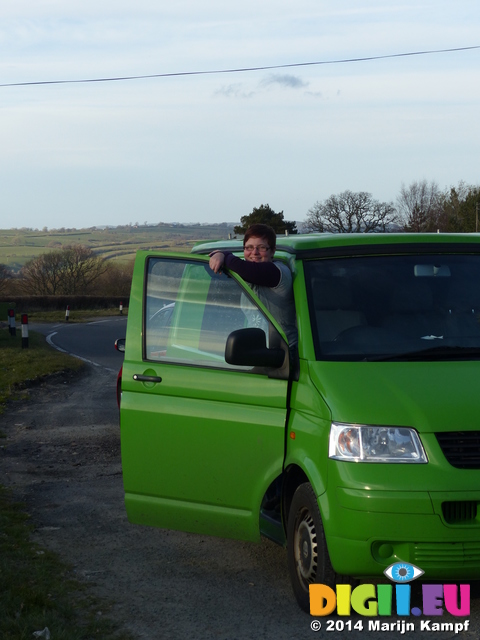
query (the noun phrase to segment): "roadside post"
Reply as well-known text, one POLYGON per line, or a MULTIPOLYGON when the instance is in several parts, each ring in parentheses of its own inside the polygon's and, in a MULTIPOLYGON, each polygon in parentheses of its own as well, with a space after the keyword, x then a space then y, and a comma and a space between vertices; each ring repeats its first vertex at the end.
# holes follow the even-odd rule
POLYGON ((21 318, 22 330, 22 349, 24 348, 28 348, 29 344, 28 329, 28 315, 26 314, 22 314, 21 318))
POLYGON ((121 315, 123 315, 123 303, 121 300, 119 307, 120 316, 121 315))
POLYGON ((9 332, 12 337, 16 335, 15 311, 13 308, 9 308, 8 311, 8 320, 9 332))
POLYGON ((70 307, 71 306, 67 305, 65 315, 65 321, 68 321, 69 319, 70 311, 70 307))

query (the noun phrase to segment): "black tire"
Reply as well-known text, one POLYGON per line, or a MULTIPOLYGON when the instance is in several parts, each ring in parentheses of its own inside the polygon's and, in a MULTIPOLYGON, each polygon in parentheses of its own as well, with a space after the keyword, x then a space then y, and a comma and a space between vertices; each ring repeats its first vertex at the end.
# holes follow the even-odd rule
POLYGON ((304 483, 298 487, 293 497, 289 512, 287 528, 287 548, 289 573, 294 593, 300 607, 309 614, 310 610, 309 585, 319 583, 331 586, 335 584, 336 575, 331 564, 326 543, 322 521, 316 497, 312 487, 309 483, 304 483))

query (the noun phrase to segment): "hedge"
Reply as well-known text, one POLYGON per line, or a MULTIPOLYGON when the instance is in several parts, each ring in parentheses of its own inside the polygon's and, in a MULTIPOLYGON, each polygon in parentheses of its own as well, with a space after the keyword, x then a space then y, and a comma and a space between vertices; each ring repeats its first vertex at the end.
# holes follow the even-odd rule
POLYGON ((0 297, 0 304, 4 307, 4 303, 12 303, 15 309, 24 313, 40 311, 65 310, 68 305, 71 310, 85 310, 102 309, 119 308, 121 302, 124 309, 128 308, 129 301, 129 297, 111 296, 90 296, 82 295, 80 296, 10 296, 0 297))

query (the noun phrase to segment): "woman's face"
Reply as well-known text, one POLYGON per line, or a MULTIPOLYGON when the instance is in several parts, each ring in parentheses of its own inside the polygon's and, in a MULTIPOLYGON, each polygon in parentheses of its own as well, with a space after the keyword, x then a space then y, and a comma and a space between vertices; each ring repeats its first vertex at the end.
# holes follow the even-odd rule
POLYGON ((274 250, 271 249, 266 238, 251 236, 246 243, 244 247, 244 256, 247 261, 260 262, 265 262, 272 261, 274 254, 274 250))

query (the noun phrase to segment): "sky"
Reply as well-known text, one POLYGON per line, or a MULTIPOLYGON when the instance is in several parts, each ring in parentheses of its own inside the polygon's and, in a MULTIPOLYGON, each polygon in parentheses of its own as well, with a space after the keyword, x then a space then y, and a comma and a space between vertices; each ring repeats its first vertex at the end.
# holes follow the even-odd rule
POLYGON ((480 49, 349 62, 336 61, 480 46, 480 3, 474 0, 231 0, 4 0, 0 5, 0 134, 0 228, 81 228, 94 226, 167 222, 198 223, 236 222, 264 203, 290 220, 303 221, 314 204, 346 190, 370 192, 377 201, 395 202, 402 186, 421 180, 435 181, 442 190, 460 182, 480 185, 480 49), (230 71, 109 81, 16 85, 24 83, 89 80, 208 71, 230 71), (278 67, 315 62, 326 64, 278 67))

